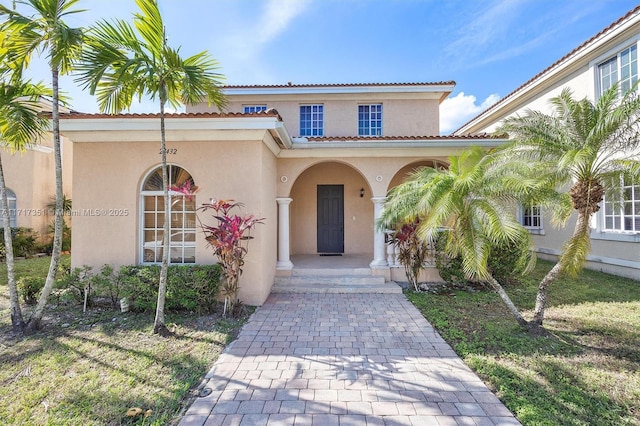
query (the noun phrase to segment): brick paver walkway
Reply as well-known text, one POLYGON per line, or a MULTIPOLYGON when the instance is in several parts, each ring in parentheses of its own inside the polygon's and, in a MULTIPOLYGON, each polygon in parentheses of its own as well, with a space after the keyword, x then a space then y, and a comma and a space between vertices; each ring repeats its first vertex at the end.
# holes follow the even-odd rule
POLYGON ((272 294, 262 307, 258 308, 234 342, 224 352, 207 375, 210 394, 195 401, 180 422, 180 426, 197 425, 483 425, 520 425, 513 415, 461 360, 408 300, 400 294, 272 294))

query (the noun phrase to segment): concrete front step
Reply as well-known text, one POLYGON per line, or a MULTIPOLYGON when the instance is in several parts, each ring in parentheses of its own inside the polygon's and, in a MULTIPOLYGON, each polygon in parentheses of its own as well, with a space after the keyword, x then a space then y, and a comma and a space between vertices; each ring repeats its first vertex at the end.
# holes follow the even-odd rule
POLYGON ((371 275, 370 270, 366 269, 367 275, 358 275, 346 269, 342 269, 342 274, 338 274, 333 270, 306 270, 307 273, 314 271, 314 275, 301 275, 300 272, 294 273, 289 277, 276 277, 272 291, 274 293, 402 293, 402 289, 394 282, 386 282, 383 276, 371 275))
POLYGON ((363 275, 339 276, 309 275, 307 276, 292 276, 290 277, 276 277, 275 280, 276 285, 280 283, 290 285, 307 284, 330 285, 381 285, 385 284, 385 280, 383 276, 363 275))
POLYGON ((361 267, 363 268, 294 268, 291 272, 291 276, 371 276, 371 268, 361 267))
POLYGON ((402 288, 394 282, 388 282, 383 284, 361 284, 355 285, 333 284, 322 284, 312 283, 298 284, 276 283, 271 290, 272 293, 348 293, 350 294, 355 293, 398 294, 402 293, 402 288))

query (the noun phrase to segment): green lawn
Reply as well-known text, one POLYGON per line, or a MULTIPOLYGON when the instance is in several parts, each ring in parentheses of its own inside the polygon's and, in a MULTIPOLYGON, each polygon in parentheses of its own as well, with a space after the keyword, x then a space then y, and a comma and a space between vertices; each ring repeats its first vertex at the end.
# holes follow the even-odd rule
MULTIPOLYGON (((177 336, 166 339, 152 334, 153 314, 120 313, 107 308, 94 308, 83 314, 81 307, 57 302, 55 296, 45 318, 44 327, 40 333, 23 339, 11 339, 6 272, 3 264, 0 268, 0 390, 0 424, 25 425, 40 424, 99 425, 142 424, 164 425, 170 423, 189 400, 189 389, 196 386, 243 322, 224 320, 215 315, 198 318, 188 313, 167 315, 168 326, 177 336), (146 418, 142 414, 132 418, 126 416, 127 410, 136 406, 144 412, 151 410, 146 418)), ((46 274, 49 258, 17 261, 18 275, 46 274)))
MULTIPOLYGON (((549 297, 550 303, 545 323, 549 335, 534 337, 520 330, 497 296, 487 291, 465 291, 449 288, 437 293, 410 293, 409 297, 461 356, 488 384, 525 425, 640 425, 640 282, 585 270, 577 279, 563 279, 552 286, 549 297)), ((153 315, 115 312, 107 308, 95 308, 84 315, 79 307, 57 302, 55 296, 46 316, 43 332, 21 340, 11 339, 5 269, 2 264, 0 271, 0 424, 80 424, 84 425, 123 424, 169 424, 189 400, 189 392, 210 367, 242 322, 223 321, 215 315, 197 318, 188 314, 168 315, 169 326, 176 334, 177 338, 165 339, 151 334, 153 315), (151 411, 149 417, 127 418, 126 411, 133 407, 151 411)), ((536 270, 524 282, 506 288, 516 304, 526 311, 532 309, 538 280, 552 265, 541 261, 536 270)), ((21 260, 17 264, 18 275, 46 274, 49 258, 21 260)))
MULTIPOLYGON (((584 271, 577 279, 563 278, 551 286, 545 324, 548 336, 531 336, 520 329, 497 295, 489 291, 446 289, 432 293, 409 293, 408 297, 471 368, 482 377, 524 425, 640 425, 640 282, 592 271, 584 271)), ((519 284, 511 285, 506 289, 516 305, 525 311, 525 317, 531 318, 538 282, 553 264, 540 261, 534 272, 519 284)))

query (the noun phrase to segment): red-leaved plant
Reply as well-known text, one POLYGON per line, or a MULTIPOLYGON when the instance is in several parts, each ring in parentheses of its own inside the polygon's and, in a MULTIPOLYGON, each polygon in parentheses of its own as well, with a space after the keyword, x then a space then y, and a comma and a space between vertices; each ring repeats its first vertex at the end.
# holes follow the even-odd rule
POLYGON ((393 235, 393 245, 399 248, 398 261, 404 266, 407 278, 417 292, 419 291, 418 284, 418 277, 420 272, 424 267, 425 262, 429 252, 427 244, 417 235, 418 222, 403 224, 400 228, 395 231, 393 235))
POLYGON ((238 303, 239 279, 243 271, 244 259, 248 252, 248 241, 253 238, 250 233, 256 225, 264 222, 264 218, 257 218, 252 215, 241 216, 229 213, 232 209, 244 206, 240 203, 236 203, 232 200, 221 200, 213 199, 211 203, 202 205, 198 210, 207 211, 211 210, 215 213, 211 216, 217 221, 215 225, 201 224, 206 240, 213 249, 214 253, 217 257, 223 270, 224 281, 222 287, 222 293, 224 297, 224 317, 229 311, 233 314, 238 303))

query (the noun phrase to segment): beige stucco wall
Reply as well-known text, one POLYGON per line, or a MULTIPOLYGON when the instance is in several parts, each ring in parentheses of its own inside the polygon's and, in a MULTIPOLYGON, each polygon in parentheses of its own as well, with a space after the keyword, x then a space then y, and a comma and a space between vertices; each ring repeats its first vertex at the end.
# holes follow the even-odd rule
POLYGON ((444 165, 448 156, 456 153, 457 149, 435 148, 428 153, 418 154, 414 157, 404 156, 394 156, 388 153, 385 157, 384 153, 370 151, 372 155, 368 156, 349 157, 351 156, 324 158, 305 157, 299 158, 279 158, 277 174, 279 178, 277 185, 277 192, 279 197, 288 197, 291 193, 293 186, 305 171, 315 165, 328 162, 338 162, 346 165, 356 171, 358 175, 362 176, 366 183, 364 187, 366 191, 364 198, 383 197, 387 195, 387 191, 391 188, 391 184, 398 181, 397 175, 403 176, 402 170, 409 170, 415 164, 428 164, 434 161, 444 165))
MULTIPOLYGON (((55 166, 51 138, 47 137, 40 144, 22 153, 12 154, 5 150, 1 152, 6 186, 15 192, 17 200, 17 226, 22 227, 27 227, 37 231, 42 241, 50 239, 48 232, 49 225, 54 219, 53 212, 45 207, 55 198, 55 166)), ((72 157, 73 153, 71 143, 63 139, 63 186, 65 194, 70 198, 72 197, 71 189, 72 157)))
MULTIPOLYGON (((159 142, 123 142, 77 143, 74 148, 74 210, 81 212, 106 210, 107 215, 80 214, 74 217, 73 248, 72 263, 74 267, 85 265, 98 267, 107 262, 115 266, 138 263, 140 259, 139 219, 140 215, 140 186, 147 173, 159 165, 159 142)), ((177 149, 177 154, 168 156, 168 161, 185 169, 190 173, 199 189, 195 199, 198 206, 212 198, 233 199, 244 204, 244 208, 236 210, 237 214, 251 213, 265 218, 265 225, 257 227, 250 245, 241 281, 240 298, 244 303, 259 305, 264 302, 272 284, 275 271, 277 216, 275 197, 275 158, 261 141, 167 141, 167 147, 177 149)), ((196 263, 213 264, 214 256, 199 231, 196 235, 196 263)), ((205 211, 198 214, 203 223, 213 222, 205 211)))
MULTIPOLYGON (((265 105, 269 108, 275 108, 283 119, 285 126, 294 137, 299 135, 299 106, 317 103, 324 105, 324 135, 332 137, 353 136, 358 135, 358 104, 383 103, 383 136, 416 136, 439 135, 439 99, 414 98, 410 95, 405 94, 401 99, 398 94, 377 94, 362 93, 349 95, 273 95, 262 97, 245 95, 229 97, 229 102, 225 111, 232 112, 242 112, 244 105, 265 105)), ((204 104, 188 107, 188 112, 202 112, 216 110, 204 104)))

